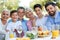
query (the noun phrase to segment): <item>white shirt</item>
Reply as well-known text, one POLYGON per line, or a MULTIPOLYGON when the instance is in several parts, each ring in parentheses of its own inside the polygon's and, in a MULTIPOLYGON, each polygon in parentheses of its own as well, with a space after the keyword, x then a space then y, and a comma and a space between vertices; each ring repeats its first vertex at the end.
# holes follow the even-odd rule
POLYGON ((44 17, 40 18, 37 18, 36 21, 36 25, 37 27, 40 26, 44 29, 48 29, 47 28, 45 25, 47 18, 48 17, 44 17))
POLYGON ((37 18, 36 21, 36 26, 38 26, 45 25, 47 18, 48 17, 44 17, 40 18, 37 18))
POLYGON ((18 22, 9 22, 6 29, 10 31, 14 31, 14 29, 16 29, 20 27, 20 29, 22 25, 21 21, 16 21, 18 22))
POLYGON ((5 29, 6 29, 7 23, 4 25, 3 26, 2 22, 0 18, 0 33, 5 33, 6 32, 5 29))

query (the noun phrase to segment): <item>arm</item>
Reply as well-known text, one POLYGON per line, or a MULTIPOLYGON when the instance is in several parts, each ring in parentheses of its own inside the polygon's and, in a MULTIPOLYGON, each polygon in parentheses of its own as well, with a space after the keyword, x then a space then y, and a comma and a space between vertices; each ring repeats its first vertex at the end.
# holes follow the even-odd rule
POLYGON ((12 31, 11 30, 11 25, 9 23, 6 28, 6 32, 12 31))

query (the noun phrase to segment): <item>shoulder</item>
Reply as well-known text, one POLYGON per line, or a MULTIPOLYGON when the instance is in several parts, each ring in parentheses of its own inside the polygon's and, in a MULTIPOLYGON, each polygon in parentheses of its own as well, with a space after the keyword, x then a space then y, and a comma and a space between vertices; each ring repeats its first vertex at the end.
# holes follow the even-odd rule
POLYGON ((46 23, 47 22, 50 20, 50 16, 48 15, 49 16, 44 16, 43 19, 46 23))
POLYGON ((12 25, 12 22, 10 22, 6 25, 12 25))
POLYGON ((48 16, 43 16, 44 19, 48 18, 48 16))
POLYGON ((8 23, 12 22, 12 19, 10 19, 9 18, 8 23))
POLYGON ((59 10, 59 14, 60 16, 60 12, 59 10))
POLYGON ((22 21, 27 22, 28 20, 23 19, 22 21))
POLYGON ((56 14, 60 15, 58 14, 60 14, 60 10, 59 10, 55 12, 57 13, 56 14))
POLYGON ((48 18, 48 16, 43 16, 42 20, 46 21, 48 18))
POLYGON ((21 23, 21 21, 16 21, 19 23, 21 23))

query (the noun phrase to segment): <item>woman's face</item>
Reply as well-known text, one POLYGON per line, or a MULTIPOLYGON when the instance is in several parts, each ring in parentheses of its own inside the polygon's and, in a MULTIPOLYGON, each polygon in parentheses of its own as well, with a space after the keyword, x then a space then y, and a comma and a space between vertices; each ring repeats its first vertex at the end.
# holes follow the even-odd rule
POLYGON ((10 15, 8 11, 4 11, 3 13, 2 11, 1 17, 3 20, 7 20, 8 19, 10 15))
POLYGON ((28 18, 32 18, 33 17, 33 13, 28 11, 26 14, 27 19, 28 18))
POLYGON ((18 16, 17 12, 16 12, 12 14, 11 17, 13 21, 17 21, 18 20, 18 16))
POLYGON ((35 11, 37 16, 42 15, 42 11, 41 8, 37 7, 36 9, 35 7, 35 11))

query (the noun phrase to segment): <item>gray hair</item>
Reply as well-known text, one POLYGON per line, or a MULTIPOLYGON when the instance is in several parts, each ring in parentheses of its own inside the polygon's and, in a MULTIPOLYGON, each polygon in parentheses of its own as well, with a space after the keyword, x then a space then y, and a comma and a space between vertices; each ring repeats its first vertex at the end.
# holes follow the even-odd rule
POLYGON ((31 8, 26 8, 26 11, 34 12, 33 11, 31 8))
POLYGON ((8 9, 4 9, 3 8, 2 13, 6 11, 7 12, 10 14, 10 11, 8 9))

